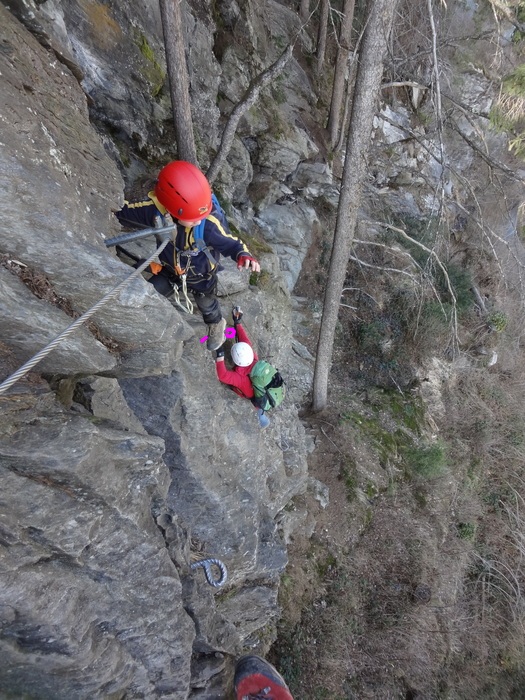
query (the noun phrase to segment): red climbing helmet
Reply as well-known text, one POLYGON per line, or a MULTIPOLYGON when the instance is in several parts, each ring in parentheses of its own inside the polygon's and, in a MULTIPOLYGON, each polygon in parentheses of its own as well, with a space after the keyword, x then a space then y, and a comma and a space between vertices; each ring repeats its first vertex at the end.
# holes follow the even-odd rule
POLYGON ((184 161, 174 161, 169 163, 160 171, 155 189, 155 195, 160 203, 167 209, 169 213, 177 219, 185 221, 199 220, 205 218, 212 211, 211 188, 204 174, 192 163, 184 161))

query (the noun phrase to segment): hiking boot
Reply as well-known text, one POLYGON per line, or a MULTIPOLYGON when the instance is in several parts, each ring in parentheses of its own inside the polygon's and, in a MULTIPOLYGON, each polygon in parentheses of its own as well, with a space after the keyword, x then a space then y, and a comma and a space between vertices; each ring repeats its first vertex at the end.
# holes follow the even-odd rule
POLYGON ((237 662, 235 670, 234 681, 235 700, 294 700, 283 678, 269 662, 257 655, 248 655, 240 658, 237 662))
POLYGON ((224 332, 226 328, 226 320, 223 318, 217 323, 208 325, 208 332, 207 349, 211 351, 217 350, 218 348, 222 346, 226 339, 224 332))

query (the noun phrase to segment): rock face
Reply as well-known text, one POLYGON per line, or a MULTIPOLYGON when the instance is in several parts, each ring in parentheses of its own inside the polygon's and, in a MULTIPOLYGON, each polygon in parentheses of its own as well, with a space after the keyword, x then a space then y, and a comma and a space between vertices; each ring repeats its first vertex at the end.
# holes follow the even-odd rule
POLYGON ((15 696, 51 698, 121 697, 125 689, 130 697, 187 697, 194 627, 182 604, 180 578, 150 513, 152 501, 163 501, 170 480, 162 458, 164 444, 159 438, 109 428, 63 410, 50 393, 21 391, 2 400, 1 470, 2 474, 1 533, 2 591, 0 603, 2 666, 0 673, 0 688, 15 696))
MULTIPOLYGON (((283 255, 260 254, 267 280, 263 288, 250 287, 248 276, 227 262, 221 300, 225 317, 233 303, 243 306, 248 331, 260 356, 271 359, 287 380, 287 400, 261 433, 253 407, 217 382, 213 360, 199 339, 207 332, 199 315, 183 317, 139 277, 115 298, 0 398, 0 648, 2 652, 0 687, 10 697, 66 699, 103 698, 224 698, 231 676, 231 659, 247 648, 265 653, 274 635, 279 579, 288 559, 282 533, 289 539, 297 524, 284 507, 308 488, 306 457, 312 445, 296 415, 310 384, 313 363, 307 353, 291 352, 290 292, 316 220, 314 209, 301 205, 287 217, 285 228, 275 226, 271 208, 287 186, 268 177, 274 165, 283 181, 302 159, 316 155, 316 146, 300 125, 283 132, 286 160, 279 160, 280 145, 262 130, 246 124, 221 177, 225 198, 233 197, 232 219, 246 231, 261 229, 248 216, 254 208, 266 213, 267 239, 283 255), (213 589, 191 562, 209 556, 220 558, 229 569, 226 588, 213 589), (254 181, 262 183, 260 200, 250 198, 246 188, 254 181), (248 146, 253 137, 260 157, 252 159, 248 146)), ((0 244, 0 378, 5 378, 132 272, 103 242, 120 231, 112 212, 123 202, 124 183, 145 172, 141 158, 174 158, 157 4, 72 2, 17 0, 0 11, 3 30, 0 50, 2 145, 0 168, 4 222, 0 244)), ((217 91, 224 72, 217 57, 209 6, 184 7, 189 40, 188 56, 203 151, 217 144, 217 91)), ((292 32, 295 14, 277 3, 268 3, 271 30, 250 65, 254 75, 278 55, 270 39, 281 26, 292 32)), ((250 34, 254 26, 263 26, 260 6, 249 3, 245 13, 232 3, 230 21, 250 34)), ((293 63, 299 91, 286 107, 287 119, 305 108, 309 88, 305 74, 293 63)))
MULTIPOLYGON (((89 121, 85 98, 75 78, 37 42, 5 8, 0 7, 3 30, 0 70, 3 79, 1 112, 3 145, 0 170, 1 200, 5 213, 0 251, 46 277, 57 296, 67 299, 71 308, 80 315, 129 274, 131 270, 119 261, 103 242, 118 230, 112 212, 121 206, 123 185, 115 165, 108 156, 89 121)), ((162 372, 172 367, 181 349, 181 341, 191 333, 169 303, 159 299, 148 284, 139 278, 123 290, 118 301, 106 304, 96 315, 96 323, 101 331, 121 347, 117 362, 86 332, 77 336, 80 352, 72 355, 62 373, 88 373, 94 370, 95 357, 105 355, 98 370, 120 369, 116 373, 162 372)), ((57 311, 35 298, 30 311, 40 318, 38 334, 33 333, 34 320, 18 315, 16 338, 10 345, 20 363, 55 336, 59 316, 57 311)), ((8 283, 6 275, 2 275, 2 319, 5 323, 11 312, 6 303, 7 296, 16 296, 16 281, 8 283)), ((56 361, 48 359, 48 370, 61 373, 56 361)))
POLYGON ((289 289, 291 292, 297 281, 301 268, 302 263, 310 247, 314 233, 320 230, 320 222, 314 209, 304 203, 285 205, 276 204, 266 207, 256 220, 261 227, 266 240, 270 243, 279 256, 281 267, 289 289))
MULTIPOLYGON (((122 380, 121 385, 127 402, 151 434, 161 436, 166 442, 165 461, 173 476, 167 504, 190 528, 194 539, 215 555, 229 562, 230 582, 240 584, 247 578, 275 582, 286 563, 286 557, 273 520, 295 493, 305 492, 307 476, 304 459, 306 444, 303 427, 294 420, 293 391, 283 408, 275 416, 272 426, 264 432, 259 431, 256 415, 250 403, 238 397, 226 387, 219 386, 210 392, 210 383, 215 373, 214 362, 202 344, 195 339, 185 345, 184 356, 172 376, 122 380)), ((257 348, 261 356, 270 357, 286 378, 298 363, 304 372, 308 372, 308 365, 288 352, 289 332, 277 307, 267 299, 263 310, 261 294, 253 293, 243 296, 243 308, 249 321, 248 333, 257 334, 257 348), (268 329, 262 328, 266 314, 276 319, 268 329)))

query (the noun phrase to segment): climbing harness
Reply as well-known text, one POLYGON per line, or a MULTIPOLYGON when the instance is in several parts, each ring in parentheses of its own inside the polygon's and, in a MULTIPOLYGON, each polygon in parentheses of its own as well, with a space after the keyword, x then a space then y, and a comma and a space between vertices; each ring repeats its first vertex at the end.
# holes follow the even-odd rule
MULTIPOLYGON (((186 313, 193 314, 193 304, 188 295, 186 277, 186 270, 177 266, 173 269, 181 279, 181 285, 183 302, 181 302, 179 291, 179 288, 175 285, 173 285, 173 296, 167 297, 171 303, 179 308, 186 313)), ((136 262, 139 262, 140 258, 121 246, 119 243, 115 245, 117 251, 128 257, 136 262)), ((155 261, 150 263, 150 267, 155 264, 155 261)), ((162 264, 159 262, 160 268, 162 268, 162 264)))
MULTIPOLYGON (((193 234, 195 246, 199 251, 204 253, 212 265, 213 266, 217 265, 217 261, 213 257, 208 247, 204 241, 204 231, 206 218, 193 228, 193 234)), ((227 292, 217 276, 217 283, 223 294, 232 305, 232 310, 235 310, 235 304, 231 301, 230 294, 227 292)), ((226 218, 225 213, 220 204, 215 194, 212 194, 212 203, 217 211, 218 211, 226 218)))
MULTIPOLYGON (((193 304, 188 296, 186 275, 190 263, 189 258, 185 269, 180 264, 180 256, 178 250, 176 253, 176 261, 174 270, 181 281, 182 301, 179 292, 179 288, 177 284, 173 284, 173 297, 170 301, 185 313, 193 315, 193 304)), ((170 214, 166 213, 163 218, 159 215, 155 217, 155 225, 158 229, 162 228, 162 222, 163 220, 173 225, 173 220, 170 214)), ((175 225, 172 231, 172 238, 174 249, 176 250, 175 244, 176 230, 175 225)))
POLYGON ((204 569, 205 576, 209 584, 214 587, 221 587, 227 582, 227 568, 221 560, 214 558, 209 558, 191 563, 190 568, 194 570, 200 567, 204 569), (220 570, 220 576, 218 579, 214 578, 212 567, 213 564, 220 570))
MULTIPOLYGON (((104 240, 107 247, 116 246, 122 250, 121 244, 126 242, 143 238, 153 235, 158 239, 160 236, 168 234, 173 238, 173 243, 175 248, 176 225, 173 222, 169 214, 164 216, 164 220, 169 222, 167 226, 162 226, 163 219, 158 214, 155 218, 155 224, 154 228, 144 229, 104 240)), ((193 304, 188 295, 186 274, 190 263, 189 258, 185 269, 180 264, 180 258, 178 250, 177 253, 177 261, 172 271, 180 278, 181 282, 180 289, 177 285, 173 285, 173 297, 170 301, 185 313, 192 315, 194 308, 193 304)), ((217 265, 217 261, 213 257, 209 249, 203 239, 204 219, 193 231, 197 249, 205 253, 212 265, 212 269, 217 265)), ((222 211, 217 200, 213 194, 212 198, 217 207, 222 211)))
POLYGON ((43 359, 64 340, 68 337, 81 325, 95 314, 102 306, 115 297, 130 281, 138 276, 164 249, 170 240, 166 239, 155 252, 141 265, 105 295, 92 307, 77 319, 58 336, 41 350, 27 362, 0 384, 0 395, 6 392, 9 388, 26 374, 39 362, 43 359))
MULTIPOLYGON (((155 226, 124 234, 105 240, 106 247, 115 246, 121 247, 120 244, 154 235, 158 239, 159 235, 174 237, 176 233, 176 226, 169 215, 165 215, 163 220, 159 214, 155 219, 155 226), (161 226, 162 220, 169 221, 169 225, 161 226)), ((172 269, 181 279, 181 291, 174 285, 172 303, 186 313, 193 314, 193 305, 188 295, 186 279, 181 267, 176 266, 172 269)), ((213 268, 217 266, 217 262, 210 251, 204 240, 205 218, 193 228, 194 247, 205 254, 213 268)), ((217 275, 217 281, 222 293, 232 305, 232 311, 236 305, 231 301, 230 295, 225 289, 217 275)), ((212 193, 212 202, 215 209, 225 216, 224 212, 216 196, 212 193)))

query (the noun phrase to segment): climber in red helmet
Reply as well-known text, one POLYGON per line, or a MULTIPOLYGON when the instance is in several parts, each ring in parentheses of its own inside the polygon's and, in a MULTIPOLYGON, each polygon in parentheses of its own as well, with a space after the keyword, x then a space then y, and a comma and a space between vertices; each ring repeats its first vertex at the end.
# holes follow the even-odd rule
POLYGON ((235 260, 239 269, 247 269, 254 272, 260 272, 260 265, 242 241, 231 234, 226 218, 220 207, 213 200, 210 186, 204 174, 194 164, 184 161, 174 161, 167 164, 160 172, 154 190, 148 193, 148 200, 133 202, 126 201, 124 207, 115 214, 122 224, 154 227, 159 220, 162 227, 176 222, 175 244, 171 241, 159 256, 160 264, 152 263, 148 271, 152 273, 150 281, 159 293, 169 298, 184 277, 208 328, 208 350, 216 350, 224 343, 226 323, 216 296, 217 276, 221 254, 235 260), (198 247, 194 232, 201 223, 203 247, 198 247))

